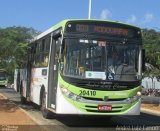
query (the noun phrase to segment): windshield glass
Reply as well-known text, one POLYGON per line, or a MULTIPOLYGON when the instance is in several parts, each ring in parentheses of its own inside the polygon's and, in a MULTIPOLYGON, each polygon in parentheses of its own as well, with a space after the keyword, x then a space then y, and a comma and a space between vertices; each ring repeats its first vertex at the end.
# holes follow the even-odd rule
POLYGON ((115 81, 133 81, 137 80, 138 56, 138 46, 130 44, 125 45, 121 45, 117 43, 109 43, 109 42, 105 40, 101 40, 73 39, 65 39, 64 54, 64 66, 63 73, 64 75, 74 77, 86 79, 98 79, 115 81))
POLYGON ((133 44, 126 44, 128 45, 114 44, 110 43, 107 48, 108 51, 107 60, 108 69, 107 74, 109 80, 127 81, 133 81, 137 80, 138 64, 138 50, 139 50, 137 45, 133 44))

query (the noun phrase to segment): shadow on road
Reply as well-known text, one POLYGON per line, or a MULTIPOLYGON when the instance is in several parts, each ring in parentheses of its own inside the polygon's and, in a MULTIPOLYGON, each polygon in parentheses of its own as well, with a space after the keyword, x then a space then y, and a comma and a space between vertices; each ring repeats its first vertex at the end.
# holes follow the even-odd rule
POLYGON ((107 127, 114 128, 118 126, 137 126, 141 127, 156 126, 160 126, 160 118, 159 116, 155 116, 143 113, 142 112, 140 116, 115 116, 110 119, 107 119, 109 118, 102 116, 104 117, 97 117, 79 116, 66 116, 68 115, 62 116, 57 116, 56 119, 65 125, 69 126, 70 127, 107 127))
POLYGON ((88 116, 84 116, 70 115, 65 115, 63 116, 57 116, 56 119, 66 125, 72 127, 114 127, 114 122, 112 121, 113 120, 107 117, 88 116))
POLYGON ((22 108, 27 111, 28 110, 35 110, 39 109, 39 105, 38 107, 37 105, 33 103, 29 103, 28 101, 28 103, 24 105, 25 104, 21 104, 20 98, 20 94, 15 91, 13 90, 15 89, 3 87, 0 87, 0 94, 2 91, 4 95, 7 96, 8 100, 9 101, 16 104, 18 107, 22 108))
POLYGON ((0 98, 0 111, 3 112, 13 113, 14 112, 18 109, 18 106, 12 102, 7 99, 4 99, 1 95, 0 98))

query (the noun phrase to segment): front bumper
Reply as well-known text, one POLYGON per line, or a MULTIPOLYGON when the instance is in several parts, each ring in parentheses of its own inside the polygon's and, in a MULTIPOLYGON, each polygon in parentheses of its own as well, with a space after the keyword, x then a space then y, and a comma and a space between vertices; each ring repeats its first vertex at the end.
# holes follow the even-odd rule
POLYGON ((92 101, 93 100, 81 101, 75 101, 67 97, 62 94, 59 88, 58 89, 57 100, 56 113, 61 114, 73 114, 90 115, 138 115, 140 114, 140 110, 141 98, 133 102, 128 102, 124 100, 122 101, 104 102, 92 101), (99 111, 98 109, 98 105, 112 105, 112 110, 110 111, 99 111))

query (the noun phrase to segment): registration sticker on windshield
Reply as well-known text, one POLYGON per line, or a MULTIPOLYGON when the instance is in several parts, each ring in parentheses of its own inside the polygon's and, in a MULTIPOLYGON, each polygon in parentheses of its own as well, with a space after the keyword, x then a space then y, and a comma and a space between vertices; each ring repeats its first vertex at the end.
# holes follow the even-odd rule
POLYGON ((100 79, 105 80, 106 78, 106 76, 105 72, 101 72, 91 71, 86 71, 85 74, 86 79, 87 78, 100 79))

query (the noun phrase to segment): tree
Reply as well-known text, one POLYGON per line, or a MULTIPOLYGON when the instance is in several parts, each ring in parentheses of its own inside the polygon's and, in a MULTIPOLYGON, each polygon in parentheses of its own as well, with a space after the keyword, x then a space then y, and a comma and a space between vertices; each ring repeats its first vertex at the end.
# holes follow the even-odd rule
POLYGON ((160 33, 155 31, 156 30, 151 29, 153 30, 149 30, 145 29, 143 31, 143 44, 146 51, 146 62, 149 63, 155 67, 159 69, 160 69, 160 33))
POLYGON ((148 77, 152 79, 152 89, 153 87, 153 79, 156 78, 157 78, 158 81, 160 77, 160 33, 155 31, 156 30, 151 29, 151 30, 144 29, 143 32, 143 44, 146 51, 146 63, 148 63, 150 64, 147 64, 147 68, 145 72, 144 73, 144 77, 148 77))
POLYGON ((20 65, 24 60, 25 56, 26 57, 28 46, 29 41, 33 38, 33 36, 37 35, 38 34, 37 31, 32 28, 22 27, 9 27, 4 29, 0 28, 0 68, 3 68, 7 70, 9 74, 10 78, 10 81, 14 81, 13 80, 14 69, 20 66, 20 65))

